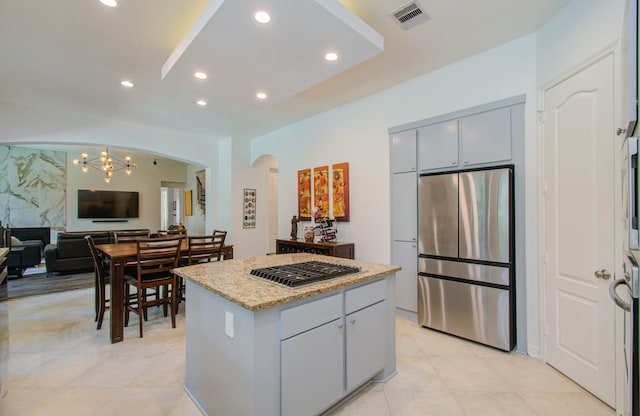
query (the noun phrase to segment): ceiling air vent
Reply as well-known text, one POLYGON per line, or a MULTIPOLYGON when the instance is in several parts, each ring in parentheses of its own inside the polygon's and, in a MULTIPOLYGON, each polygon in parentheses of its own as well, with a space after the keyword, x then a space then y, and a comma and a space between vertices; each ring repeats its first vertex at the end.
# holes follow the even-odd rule
POLYGON ((417 25, 430 19, 430 17, 420 6, 416 1, 408 4, 391 13, 392 18, 405 30, 407 30, 417 25))

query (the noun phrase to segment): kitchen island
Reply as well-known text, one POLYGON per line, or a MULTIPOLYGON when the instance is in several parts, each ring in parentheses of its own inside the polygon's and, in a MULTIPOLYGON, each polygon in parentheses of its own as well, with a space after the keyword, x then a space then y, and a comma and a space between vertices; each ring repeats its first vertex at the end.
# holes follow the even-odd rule
POLYGON ((384 382, 395 374, 395 274, 399 267, 302 253, 265 256, 203 264, 176 269, 177 274, 185 279, 188 302, 186 317, 186 391, 205 414, 242 416, 311 415, 323 413, 371 380, 384 382), (298 263, 315 261, 360 267, 362 271, 292 289, 250 275, 253 269, 298 263))

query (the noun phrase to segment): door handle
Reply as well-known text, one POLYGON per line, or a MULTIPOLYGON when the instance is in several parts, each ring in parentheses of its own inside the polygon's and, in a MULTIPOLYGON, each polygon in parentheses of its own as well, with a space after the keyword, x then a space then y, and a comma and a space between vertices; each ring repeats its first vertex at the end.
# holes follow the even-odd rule
POLYGON ((594 276, 597 278, 601 279, 606 280, 610 279, 611 275, 606 269, 601 269, 603 270, 597 270, 594 272, 594 276))
POLYGON ((625 279, 618 279, 610 283, 609 289, 610 297, 614 300, 615 304, 625 311, 630 312, 631 310, 631 305, 625 301, 620 297, 616 291, 617 287, 621 285, 624 285, 628 287, 628 285, 625 279))

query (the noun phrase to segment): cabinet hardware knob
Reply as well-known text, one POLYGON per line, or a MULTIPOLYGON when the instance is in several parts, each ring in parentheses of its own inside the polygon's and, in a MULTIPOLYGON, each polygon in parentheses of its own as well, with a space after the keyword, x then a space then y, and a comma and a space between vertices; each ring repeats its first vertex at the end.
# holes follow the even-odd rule
POLYGON ((341 324, 339 326, 338 324, 338 329, 341 329, 345 327, 343 326, 345 325, 341 324))
POLYGON ((456 165, 457 163, 457 161, 453 161, 452 160, 451 165, 456 165))
POLYGON ((616 134, 619 136, 625 133, 626 133, 627 130, 623 128, 619 128, 616 130, 616 134))
POLYGON ((468 164, 469 162, 470 161, 466 160, 465 159, 464 164, 468 164))
POLYGON ((354 319, 352 320, 350 320, 351 325, 352 324, 355 324, 356 322, 356 320, 354 319))
POLYGON ((603 270, 597 270, 594 272, 594 276, 597 278, 601 279, 606 280, 610 279, 611 275, 606 269, 601 269, 603 270))

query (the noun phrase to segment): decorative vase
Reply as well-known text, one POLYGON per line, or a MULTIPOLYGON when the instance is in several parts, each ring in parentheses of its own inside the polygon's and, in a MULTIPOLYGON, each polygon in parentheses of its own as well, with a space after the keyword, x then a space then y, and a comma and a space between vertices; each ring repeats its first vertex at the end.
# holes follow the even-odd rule
POLYGON ((315 237, 315 226, 305 226, 304 229, 304 238, 306 242, 313 242, 315 237))

